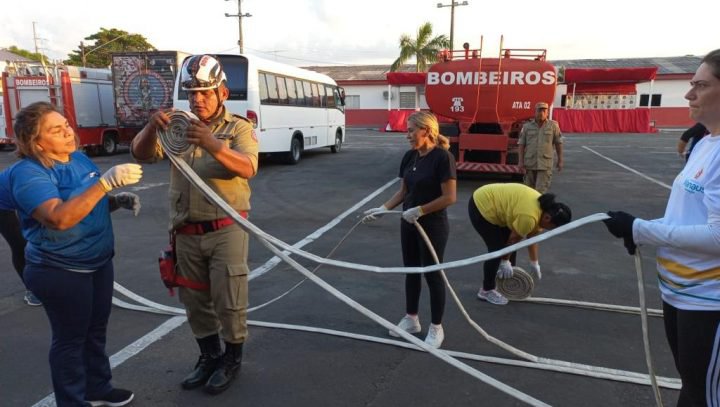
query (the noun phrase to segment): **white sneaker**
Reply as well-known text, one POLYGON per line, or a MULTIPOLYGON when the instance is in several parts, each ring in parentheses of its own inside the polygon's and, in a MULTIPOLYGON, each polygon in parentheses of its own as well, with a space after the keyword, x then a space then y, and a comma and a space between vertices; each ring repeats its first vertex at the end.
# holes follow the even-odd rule
POLYGON ((431 324, 424 342, 429 345, 435 348, 440 348, 440 347, 444 340, 444 331, 442 325, 437 325, 431 324))
MULTIPOLYGON (((421 331, 421 327, 418 316, 412 317, 406 314, 397 325, 397 327, 411 334, 417 333, 421 331)), ((399 335, 390 329, 389 335, 395 337, 399 337, 399 335)))
POLYGON ((495 289, 486 291, 481 288, 476 296, 480 299, 496 305, 505 305, 508 303, 508 299, 501 294, 495 289))

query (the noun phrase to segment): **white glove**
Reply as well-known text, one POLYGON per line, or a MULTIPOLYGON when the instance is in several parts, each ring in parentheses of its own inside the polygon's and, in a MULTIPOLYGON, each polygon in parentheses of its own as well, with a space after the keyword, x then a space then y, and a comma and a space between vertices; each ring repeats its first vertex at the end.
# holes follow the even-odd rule
POLYGON ((121 192, 114 195, 115 200, 118 207, 125 209, 132 210, 134 215, 137 216, 140 210, 141 206, 140 200, 139 196, 133 193, 127 192, 121 192))
POLYGON ((412 224, 416 222, 420 217, 424 215, 423 211, 421 206, 417 206, 403 212, 402 215, 403 219, 407 222, 412 224))
POLYGON ((361 223, 369 223, 376 220, 381 217, 386 213, 383 213, 389 210, 384 204, 379 207, 370 209, 364 212, 364 216, 361 223))
POLYGON ((513 269, 510 261, 508 260, 501 260, 498 270, 497 276, 502 279, 507 279, 512 278, 513 274, 513 269))
POLYGON ((140 165, 136 164, 121 164, 111 168, 101 176, 99 181, 106 193, 110 192, 112 189, 137 183, 142 177, 142 169, 140 165))
POLYGON ((531 261, 530 264, 530 271, 536 275, 539 281, 542 277, 541 269, 538 261, 531 261))

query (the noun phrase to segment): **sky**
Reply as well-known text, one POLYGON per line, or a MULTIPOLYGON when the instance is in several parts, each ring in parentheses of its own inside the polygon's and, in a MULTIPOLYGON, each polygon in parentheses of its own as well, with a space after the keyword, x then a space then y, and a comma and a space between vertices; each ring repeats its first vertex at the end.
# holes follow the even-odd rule
MULTIPOLYGON (((479 48, 483 37, 483 56, 498 55, 502 35, 505 48, 546 49, 549 60, 703 55, 720 45, 715 19, 720 13, 720 1, 655 2, 632 0, 605 0, 601 2, 588 2, 581 0, 553 0, 537 1, 519 0, 491 1, 467 0, 469 5, 455 7, 454 48, 459 50, 466 41, 473 50, 479 48), (715 16, 703 22, 702 15, 715 16)), ((433 23, 434 34, 450 34, 450 7, 437 8, 438 0, 242 0, 242 12, 253 15, 242 19, 245 53, 299 66, 336 65, 391 64, 398 56, 400 35, 407 34, 415 38, 418 27, 425 22, 433 23)), ((40 50, 53 59, 66 59, 72 50, 77 50, 80 41, 104 28, 114 28, 142 35, 159 50, 174 50, 192 53, 238 53, 238 17, 225 17, 224 13, 237 14, 238 0, 94 0, 34 0, 29 7, 3 7, 0 17, 0 48, 12 46, 34 51, 33 21, 40 50)), ((442 4, 450 5, 450 0, 442 0, 442 4)))

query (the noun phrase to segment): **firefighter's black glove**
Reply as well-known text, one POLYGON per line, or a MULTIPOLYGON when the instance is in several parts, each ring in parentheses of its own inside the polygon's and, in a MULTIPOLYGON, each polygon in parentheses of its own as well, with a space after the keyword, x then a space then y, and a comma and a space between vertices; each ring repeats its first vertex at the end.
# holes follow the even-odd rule
POLYGON ((611 234, 616 237, 624 239, 624 245, 630 255, 634 255, 636 250, 636 245, 633 238, 633 232, 632 228, 635 217, 625 212, 619 211, 610 211, 606 213, 611 217, 603 221, 611 234))

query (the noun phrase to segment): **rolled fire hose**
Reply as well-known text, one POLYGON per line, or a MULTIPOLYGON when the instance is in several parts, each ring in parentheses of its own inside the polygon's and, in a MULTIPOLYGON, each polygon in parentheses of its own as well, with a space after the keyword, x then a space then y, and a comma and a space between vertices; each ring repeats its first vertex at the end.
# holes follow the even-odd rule
POLYGON ((532 276, 523 269, 517 266, 513 266, 513 275, 509 278, 496 278, 496 290, 502 294, 507 298, 515 301, 524 300, 530 297, 534 288, 534 280, 532 276))
MULTIPOLYGON (((168 132, 161 132, 161 136, 160 140, 172 161, 185 176, 191 178, 192 171, 185 163, 172 156, 185 152, 190 147, 184 139, 184 130, 189 124, 189 120, 192 116, 184 112, 174 112, 171 115, 171 125, 169 128, 172 135, 168 136, 168 132), (163 143, 165 139, 173 141, 167 144, 163 143), (182 164, 185 164, 185 171, 183 171, 182 164)), ((356 265, 349 263, 333 261, 320 261, 321 264, 329 264, 341 267, 380 272, 422 272, 433 271, 432 268, 382 268, 370 266, 356 265)), ((470 264, 483 261, 487 258, 497 257, 534 243, 530 238, 529 241, 524 241, 524 245, 518 244, 510 247, 502 251, 491 253, 492 257, 486 255, 464 260, 470 264)), ((264 244, 268 245, 267 239, 263 239, 266 235, 252 224, 248 225, 243 225, 243 219, 236 216, 235 220, 247 230, 255 234, 255 229, 262 233, 256 233, 260 237, 264 244)), ((281 243, 279 246, 291 252, 296 252, 304 257, 316 260, 317 256, 296 250, 288 245, 274 238, 271 239, 281 243)), ((617 371, 622 373, 618 376, 623 376, 627 377, 629 382, 642 383, 642 375, 631 372, 617 371)), ((573 228, 605 218, 606 214, 597 214, 590 217, 582 219, 582 223, 577 221, 573 228)), ((664 378, 660 378, 663 386, 671 388, 679 388, 679 381, 676 379, 664 378)), ((533 239, 537 241, 543 240, 570 229, 566 224, 564 230, 558 230, 563 228, 562 227, 550 232, 545 233, 542 239, 533 239)), ((438 264, 435 268, 443 266, 458 267, 464 265, 459 261, 443 264, 438 264)), ((206 189, 204 191, 200 184, 192 183, 197 187, 203 191, 211 199, 219 197, 212 197, 213 191, 206 189)), ((608 376, 613 373, 596 373, 594 377, 608 376)), ((284 257, 292 263, 297 264, 282 253, 278 253, 279 257, 284 257)), ((612 372, 617 372, 613 369, 598 368, 600 370, 612 372)), ((309 276, 305 276, 319 284, 319 282, 309 276)), ((383 322, 389 324, 389 322, 382 320, 381 325, 386 326, 383 322)), ((569 362, 555 361, 564 364, 569 364, 569 362)), ((232 216, 232 207, 228 213, 232 216)), ((574 369, 568 365, 568 371, 574 369)), ((389 328, 396 328, 391 323, 389 328)), ((222 207, 222 202, 216 202, 222 207)), ((413 339, 417 340, 417 338, 412 337, 407 339, 413 339)), ((155 306, 150 306, 146 308, 155 308, 155 306)), ((159 304, 154 304, 158 306, 165 307, 159 304)), ((273 250, 277 254, 277 249, 273 250)), ((427 349, 431 353, 435 353, 427 349)), ((228 208, 223 208, 227 211, 228 208)), ((402 335, 403 332, 398 332, 402 335)))

